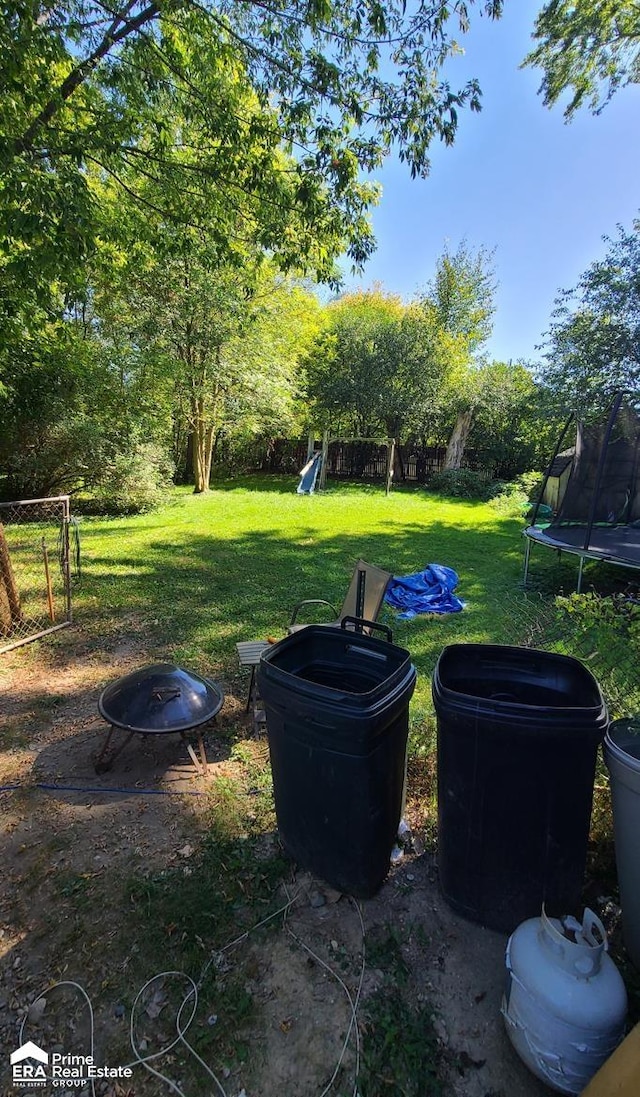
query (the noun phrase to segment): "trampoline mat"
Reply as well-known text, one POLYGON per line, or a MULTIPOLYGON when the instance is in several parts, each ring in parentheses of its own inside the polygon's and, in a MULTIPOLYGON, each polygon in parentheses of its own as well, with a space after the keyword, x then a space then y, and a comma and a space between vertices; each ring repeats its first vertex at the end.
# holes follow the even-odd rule
POLYGON ((593 527, 588 548, 584 548, 587 526, 572 525, 556 527, 551 526, 544 528, 528 527, 524 532, 529 539, 543 545, 560 550, 575 553, 587 558, 600 559, 613 563, 640 568, 640 529, 633 526, 601 527, 593 527))

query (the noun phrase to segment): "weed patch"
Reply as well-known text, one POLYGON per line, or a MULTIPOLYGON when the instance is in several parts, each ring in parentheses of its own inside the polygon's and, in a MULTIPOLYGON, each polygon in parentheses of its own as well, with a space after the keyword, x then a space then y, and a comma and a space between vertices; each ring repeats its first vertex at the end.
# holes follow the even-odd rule
MULTIPOLYGON (((442 1083, 445 1057, 434 1028, 433 1008, 427 1003, 415 1000, 411 985, 411 970, 405 955, 405 934, 392 922, 377 927, 367 938, 367 965, 380 971, 383 977, 382 985, 367 999, 363 1007, 361 1068, 358 1086, 361 1097, 378 1097, 383 1094, 393 1097, 437 1097, 444 1092, 442 1083)), ((428 942, 417 926, 406 932, 414 937, 420 948, 427 947, 428 942)))
POLYGON ((138 941, 142 940, 146 958, 173 960, 179 958, 182 966, 188 973, 197 975, 203 964, 203 951, 218 948, 242 933, 276 906, 274 896, 287 872, 288 864, 278 853, 263 855, 264 840, 258 835, 232 839, 213 828, 205 839, 200 850, 184 864, 149 877, 130 881, 128 888, 132 932, 138 941))
POLYGON ((394 926, 388 924, 376 933, 369 936, 367 943, 367 963, 374 968, 378 968, 385 972, 386 976, 399 985, 405 985, 409 974, 409 970, 402 952, 402 945, 398 931, 394 926))
POLYGON ((388 989, 382 988, 367 1001, 363 1026, 363 1039, 359 1091, 363 1097, 429 1097, 440 1097, 444 1092, 440 1076, 442 1056, 435 1033, 430 1008, 425 1005, 413 1006, 407 1003, 398 988, 388 989))

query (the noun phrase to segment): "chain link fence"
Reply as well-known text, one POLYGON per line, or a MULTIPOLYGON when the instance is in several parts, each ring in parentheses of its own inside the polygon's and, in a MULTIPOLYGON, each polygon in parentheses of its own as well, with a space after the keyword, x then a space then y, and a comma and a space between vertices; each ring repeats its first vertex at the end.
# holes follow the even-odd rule
POLYGON ((70 508, 68 495, 44 499, 24 500, 0 504, 0 653, 29 642, 70 624, 72 619, 70 539, 70 508))

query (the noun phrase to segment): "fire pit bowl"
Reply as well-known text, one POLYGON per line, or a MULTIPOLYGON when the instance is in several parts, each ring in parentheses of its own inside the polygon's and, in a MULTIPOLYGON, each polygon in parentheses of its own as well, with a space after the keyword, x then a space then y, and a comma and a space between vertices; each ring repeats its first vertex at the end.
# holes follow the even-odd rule
POLYGON ((197 758, 186 738, 186 732, 197 731, 202 768, 206 774, 207 768, 206 756, 200 727, 216 716, 223 704, 224 694, 217 684, 193 672, 169 663, 160 663, 141 668, 107 686, 99 698, 98 707, 100 714, 111 726, 102 750, 95 764, 96 773, 100 773, 110 769, 116 757, 135 734, 150 735, 177 733, 184 739, 194 764, 198 768, 197 758), (128 733, 126 738, 111 755, 106 754, 116 727, 128 733))

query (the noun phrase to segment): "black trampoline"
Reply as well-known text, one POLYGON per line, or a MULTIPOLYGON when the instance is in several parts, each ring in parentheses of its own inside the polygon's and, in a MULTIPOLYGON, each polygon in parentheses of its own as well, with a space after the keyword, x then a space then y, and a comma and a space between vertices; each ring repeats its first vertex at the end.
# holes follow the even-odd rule
POLYGON ((526 540, 523 582, 527 582, 532 544, 579 556, 577 591, 581 590, 584 562, 590 559, 628 568, 640 568, 640 419, 630 401, 621 393, 616 399, 607 418, 589 425, 570 417, 561 435, 544 480, 540 497, 542 501, 552 467, 573 425, 576 434, 570 472, 563 496, 550 522, 538 522, 539 502, 535 507, 531 524, 523 531, 526 540))

